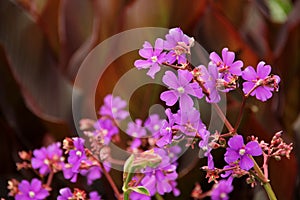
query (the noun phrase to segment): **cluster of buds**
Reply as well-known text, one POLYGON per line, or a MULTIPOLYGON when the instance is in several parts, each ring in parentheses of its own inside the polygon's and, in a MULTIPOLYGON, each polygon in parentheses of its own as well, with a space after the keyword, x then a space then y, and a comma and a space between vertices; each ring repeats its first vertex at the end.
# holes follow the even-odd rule
POLYGON ((19 156, 22 160, 22 162, 16 163, 17 169, 18 170, 24 169, 28 169, 31 168, 31 164, 32 152, 20 151, 18 154, 19 156))
POLYGON ((269 157, 272 157, 276 159, 277 160, 281 160, 282 157, 290 158, 290 154, 293 148, 292 145, 293 145, 292 143, 288 144, 285 143, 282 138, 282 131, 275 133, 270 143, 271 144, 266 143, 263 141, 260 142, 260 145, 265 154, 269 157))
POLYGON ((9 190, 9 194, 7 195, 12 196, 16 196, 14 195, 18 194, 19 190, 18 187, 19 183, 20 182, 15 179, 12 179, 8 181, 8 184, 7 189, 9 190))
POLYGON ((67 154, 69 151, 74 149, 75 147, 73 141, 73 139, 68 137, 66 137, 63 141, 63 149, 65 150, 65 154, 67 154))

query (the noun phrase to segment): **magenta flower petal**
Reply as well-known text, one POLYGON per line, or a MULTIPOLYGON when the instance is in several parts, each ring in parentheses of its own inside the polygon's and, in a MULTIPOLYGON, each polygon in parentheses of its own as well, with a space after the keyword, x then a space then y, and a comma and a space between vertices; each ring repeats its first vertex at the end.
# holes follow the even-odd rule
POLYGON ((143 48, 144 49, 140 49, 139 52, 140 56, 141 56, 146 59, 152 56, 153 52, 153 48, 151 44, 150 43, 146 41, 145 43, 144 41, 143 48))
POLYGON ((236 55, 232 52, 228 51, 228 48, 223 48, 222 52, 222 56, 224 63, 231 64, 233 63, 235 56, 236 55))
POLYGON ((155 74, 160 71, 161 68, 158 63, 154 63, 151 68, 150 67, 148 71, 149 72, 145 73, 153 79, 155 78, 155 74))
POLYGON ((162 93, 161 92, 160 99, 166 102, 166 105, 171 106, 172 106, 177 102, 178 98, 178 97, 175 93, 174 91, 166 91, 162 93))
POLYGON ((137 69, 145 69, 149 68, 152 64, 152 62, 148 60, 137 60, 134 62, 134 66, 135 65, 137 69))
POLYGON ((212 60, 216 62, 216 63, 221 62, 222 62, 222 60, 219 55, 215 52, 210 53, 210 57, 209 55, 210 60, 212 60))
POLYGON ((180 109, 184 111, 190 110, 193 106, 193 104, 194 104, 192 99, 189 95, 185 94, 184 94, 182 95, 181 95, 179 103, 180 105, 180 109))
POLYGON ((257 143, 259 142, 254 141, 250 141, 250 142, 246 144, 245 148, 246 152, 252 155, 253 156, 258 156, 262 155, 262 149, 261 149, 259 144, 257 143))
POLYGON ((164 47, 164 41, 160 38, 158 38, 155 42, 154 54, 157 55, 158 55, 163 51, 164 47))
POLYGON ((248 66, 242 73, 242 78, 245 80, 252 81, 250 80, 255 80, 257 77, 256 73, 253 67, 252 66, 248 66))
POLYGON ((181 85, 185 85, 190 84, 188 83, 192 80, 193 76, 188 70, 178 70, 178 84, 181 85))
POLYGON ((240 162, 239 161, 240 168, 246 170, 250 170, 254 165, 254 164, 251 158, 247 156, 242 156, 240 162))
POLYGON ((238 136, 235 136, 229 139, 228 143, 229 147, 235 150, 238 150, 242 148, 244 144, 244 141, 242 136, 240 135, 236 135, 238 136))
POLYGON ((272 88, 267 88, 263 86, 259 87, 256 90, 256 95, 257 99, 258 99, 264 102, 265 101, 272 97, 272 92, 269 90, 272 88))
POLYGON ((262 79, 266 78, 269 75, 271 71, 271 66, 269 65, 265 65, 265 62, 262 61, 258 63, 257 68, 257 76, 262 79))
POLYGON ((177 89, 179 86, 179 84, 178 84, 176 75, 172 72, 170 71, 166 71, 164 77, 163 75, 163 79, 162 79, 164 83, 168 86, 173 89, 177 89))
POLYGON ((57 200, 67 200, 73 196, 73 194, 70 188, 66 187, 68 188, 63 188, 59 190, 60 195, 57 197, 57 200))
POLYGON ((231 65, 230 71, 231 73, 237 75, 241 75, 242 73, 241 69, 243 66, 243 62, 239 60, 235 62, 231 65))
MULTIPOLYGON (((255 83, 251 82, 244 82, 243 85, 243 92, 246 94, 248 94, 251 89, 255 86, 255 83)), ((255 90, 253 91, 252 91, 250 95, 253 96, 255 96, 256 92, 256 90, 255 90)))
POLYGON ((26 180, 22 180, 20 184, 18 186, 19 190, 23 192, 28 192, 29 191, 30 183, 27 181, 26 180))
POLYGON ((224 159, 227 163, 231 163, 237 161, 240 157, 239 153, 235 150, 229 149, 228 149, 224 155, 224 159))

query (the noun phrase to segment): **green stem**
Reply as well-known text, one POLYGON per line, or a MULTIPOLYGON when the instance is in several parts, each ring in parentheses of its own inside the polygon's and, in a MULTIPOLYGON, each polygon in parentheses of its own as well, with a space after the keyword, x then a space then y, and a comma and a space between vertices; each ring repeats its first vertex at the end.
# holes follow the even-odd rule
POLYGON ((267 179, 262 171, 252 156, 249 157, 253 160, 254 164, 254 170, 256 171, 257 175, 257 176, 260 180, 261 181, 266 192, 270 200, 277 200, 276 196, 270 184, 268 179, 267 179))
POLYGON ((155 196, 156 199, 159 200, 164 200, 164 199, 160 194, 156 193, 155 196))
POLYGON ((263 186, 265 190, 266 191, 268 196, 270 200, 277 200, 276 196, 269 182, 268 183, 264 183, 263 186))

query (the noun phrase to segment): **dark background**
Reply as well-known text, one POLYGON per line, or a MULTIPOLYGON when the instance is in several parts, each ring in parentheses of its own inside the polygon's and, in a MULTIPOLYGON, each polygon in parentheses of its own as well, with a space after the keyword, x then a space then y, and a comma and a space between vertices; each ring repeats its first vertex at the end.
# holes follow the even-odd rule
MULTIPOLYGON (((237 57, 243 60, 246 66, 251 65, 255 67, 258 62, 263 60, 272 65, 274 73, 281 76, 280 91, 273 98, 265 103, 257 102, 252 97, 247 104, 245 113, 239 131, 246 136, 254 134, 267 141, 279 130, 284 130, 284 139, 296 145, 290 160, 284 159, 280 162, 270 161, 270 179, 278 199, 300 199, 298 167, 297 159, 300 155, 300 151, 297 147, 300 143, 300 18, 300 1, 268 0, 238 0, 224 1, 194 0, 190 1, 152 0, 21 0, 12 1, 0 0, 0 163, 0 197, 7 197, 7 180, 11 178, 30 179, 34 175, 29 172, 16 170, 15 163, 18 159, 17 152, 23 149, 31 150, 75 134, 71 106, 72 85, 77 71, 83 60, 92 49, 103 40, 122 31, 140 27, 163 27, 167 28, 180 27, 186 34, 195 38, 208 52, 215 51, 220 53, 224 46, 238 53, 237 57)), ((133 67, 133 61, 139 57, 136 51, 115 61, 107 70, 98 87, 95 111, 102 103, 103 97, 111 91, 115 82, 128 70, 133 67)), ((177 199, 188 199, 195 182, 199 182, 204 189, 208 189, 204 173, 199 170, 205 161, 193 161, 182 159, 180 169, 182 177, 178 180, 182 195, 177 199)), ((232 199, 262 199, 264 194, 259 188, 252 189, 243 180, 234 182, 235 190, 231 195, 232 199)), ((228 96, 228 118, 234 122, 241 98, 234 94, 228 96)), ((98 189, 107 199, 111 198, 111 191, 105 180, 100 180, 92 186, 98 189)), ((148 99, 155 94, 146 88, 133 102, 142 102, 146 105, 153 103, 148 99)), ((58 188, 67 185, 59 175, 54 180, 53 185, 55 196, 58 188)), ((139 115, 141 105, 132 103, 131 112, 139 115)), ((120 172, 112 171, 112 176, 116 179, 122 178, 120 172)), ((117 185, 121 187, 121 182, 117 181, 117 185)), ((79 182, 78 186, 86 187, 79 182)), ((170 195, 165 199, 173 199, 170 195)))

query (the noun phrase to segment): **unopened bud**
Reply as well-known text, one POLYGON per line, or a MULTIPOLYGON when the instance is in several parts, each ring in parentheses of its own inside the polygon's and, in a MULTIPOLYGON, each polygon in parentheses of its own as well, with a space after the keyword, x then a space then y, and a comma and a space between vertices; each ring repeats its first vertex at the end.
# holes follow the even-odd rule
POLYGON ((281 157, 279 156, 274 156, 275 160, 280 161, 281 159, 281 157))
POLYGON ((27 160, 30 161, 32 157, 32 154, 30 152, 22 151, 18 153, 20 158, 23 160, 27 160))
POLYGON ((67 150, 67 152, 70 150, 74 149, 74 144, 72 139, 67 137, 67 139, 66 137, 63 141, 63 149, 67 150))

